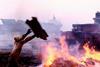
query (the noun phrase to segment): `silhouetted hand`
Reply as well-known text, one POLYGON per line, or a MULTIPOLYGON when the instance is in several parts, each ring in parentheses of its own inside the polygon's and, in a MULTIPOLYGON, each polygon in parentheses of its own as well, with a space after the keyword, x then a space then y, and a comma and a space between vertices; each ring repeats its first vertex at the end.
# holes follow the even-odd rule
POLYGON ((33 31, 30 29, 28 29, 27 34, 31 33, 33 31))

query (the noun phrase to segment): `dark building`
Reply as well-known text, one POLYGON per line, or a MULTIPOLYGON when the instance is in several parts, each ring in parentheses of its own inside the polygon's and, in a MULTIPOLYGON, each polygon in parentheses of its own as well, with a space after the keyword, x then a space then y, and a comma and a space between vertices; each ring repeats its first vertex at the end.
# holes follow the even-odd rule
POLYGON ((61 32, 63 33, 61 34, 66 36, 66 40, 68 44, 68 45, 72 45, 76 44, 77 41, 72 31, 68 31, 64 32, 61 32))
POLYGON ((73 28, 72 31, 79 32, 88 32, 95 33, 99 33, 100 31, 100 25, 98 24, 73 24, 73 28))
MULTIPOLYGON (((96 17, 92 19, 94 19, 94 24, 73 24, 73 28, 72 31, 68 32, 70 31, 64 32, 63 31, 63 35, 66 35, 66 39, 70 46, 71 43, 72 44, 78 43, 77 42, 77 41, 82 45, 83 45, 87 42, 90 42, 91 45, 89 46, 96 46, 96 49, 99 50, 100 50, 100 12, 97 12, 95 16, 96 17)), ((82 46, 81 45, 81 47, 82 47, 82 46)))
POLYGON ((73 24, 73 29, 72 30, 74 35, 78 41, 82 44, 84 44, 84 43, 89 41, 93 46, 96 46, 96 49, 99 50, 100 50, 100 12, 97 12, 95 16, 94 21, 96 23, 92 24, 73 24))
POLYGON ((100 12, 98 12, 95 14, 95 18, 93 18, 94 22, 98 24, 100 24, 100 12))

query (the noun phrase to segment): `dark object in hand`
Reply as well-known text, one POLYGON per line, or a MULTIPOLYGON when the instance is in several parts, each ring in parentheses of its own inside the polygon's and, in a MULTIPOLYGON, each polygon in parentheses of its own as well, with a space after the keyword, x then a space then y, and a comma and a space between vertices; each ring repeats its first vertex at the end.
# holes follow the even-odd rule
POLYGON ((47 40, 48 34, 46 32, 41 26, 36 17, 32 17, 32 20, 29 21, 28 19, 26 22, 26 24, 31 28, 34 33, 35 36, 45 40, 47 40))

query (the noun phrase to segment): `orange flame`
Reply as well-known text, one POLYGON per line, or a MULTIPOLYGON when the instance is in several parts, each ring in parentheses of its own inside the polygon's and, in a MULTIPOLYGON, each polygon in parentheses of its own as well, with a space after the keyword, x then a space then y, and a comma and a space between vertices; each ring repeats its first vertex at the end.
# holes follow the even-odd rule
POLYGON ((84 55, 85 56, 81 57, 81 61, 79 59, 74 56, 73 56, 69 53, 69 49, 68 46, 65 41, 65 36, 63 36, 61 37, 59 43, 60 41, 60 45, 56 45, 60 47, 56 47, 55 43, 53 42, 49 42, 48 45, 45 46, 45 49, 43 55, 44 53, 43 57, 44 55, 43 60, 43 66, 46 67, 50 67, 51 63, 52 65, 54 61, 58 58, 63 58, 63 59, 71 61, 75 63, 85 65, 85 63, 83 62, 82 61, 85 61, 88 59, 86 58, 92 58, 93 60, 100 61, 100 52, 94 50, 96 49, 92 48, 94 49, 90 49, 87 42, 83 47, 85 51, 84 55))
POLYGON ((97 61, 100 61, 100 52, 98 51, 97 51, 93 48, 90 49, 88 43, 86 43, 83 47, 85 51, 85 54, 83 59, 86 60, 86 58, 91 58, 97 61))

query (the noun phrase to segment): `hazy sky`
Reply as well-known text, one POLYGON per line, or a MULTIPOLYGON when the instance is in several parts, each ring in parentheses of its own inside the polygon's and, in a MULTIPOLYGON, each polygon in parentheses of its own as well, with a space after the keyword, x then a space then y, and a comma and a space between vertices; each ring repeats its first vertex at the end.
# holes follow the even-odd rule
POLYGON ((79 23, 83 23, 81 24, 88 23, 93 23, 92 17, 93 18, 95 16, 95 12, 100 11, 100 0, 0 0, 0 18, 10 18, 21 19, 25 20, 26 18, 30 19, 31 16, 35 16, 39 18, 38 19, 41 21, 39 22, 47 21, 51 19, 52 19, 53 15, 57 16, 56 17, 63 25, 62 29, 65 30, 70 30, 72 27, 71 28, 72 24, 79 23))

